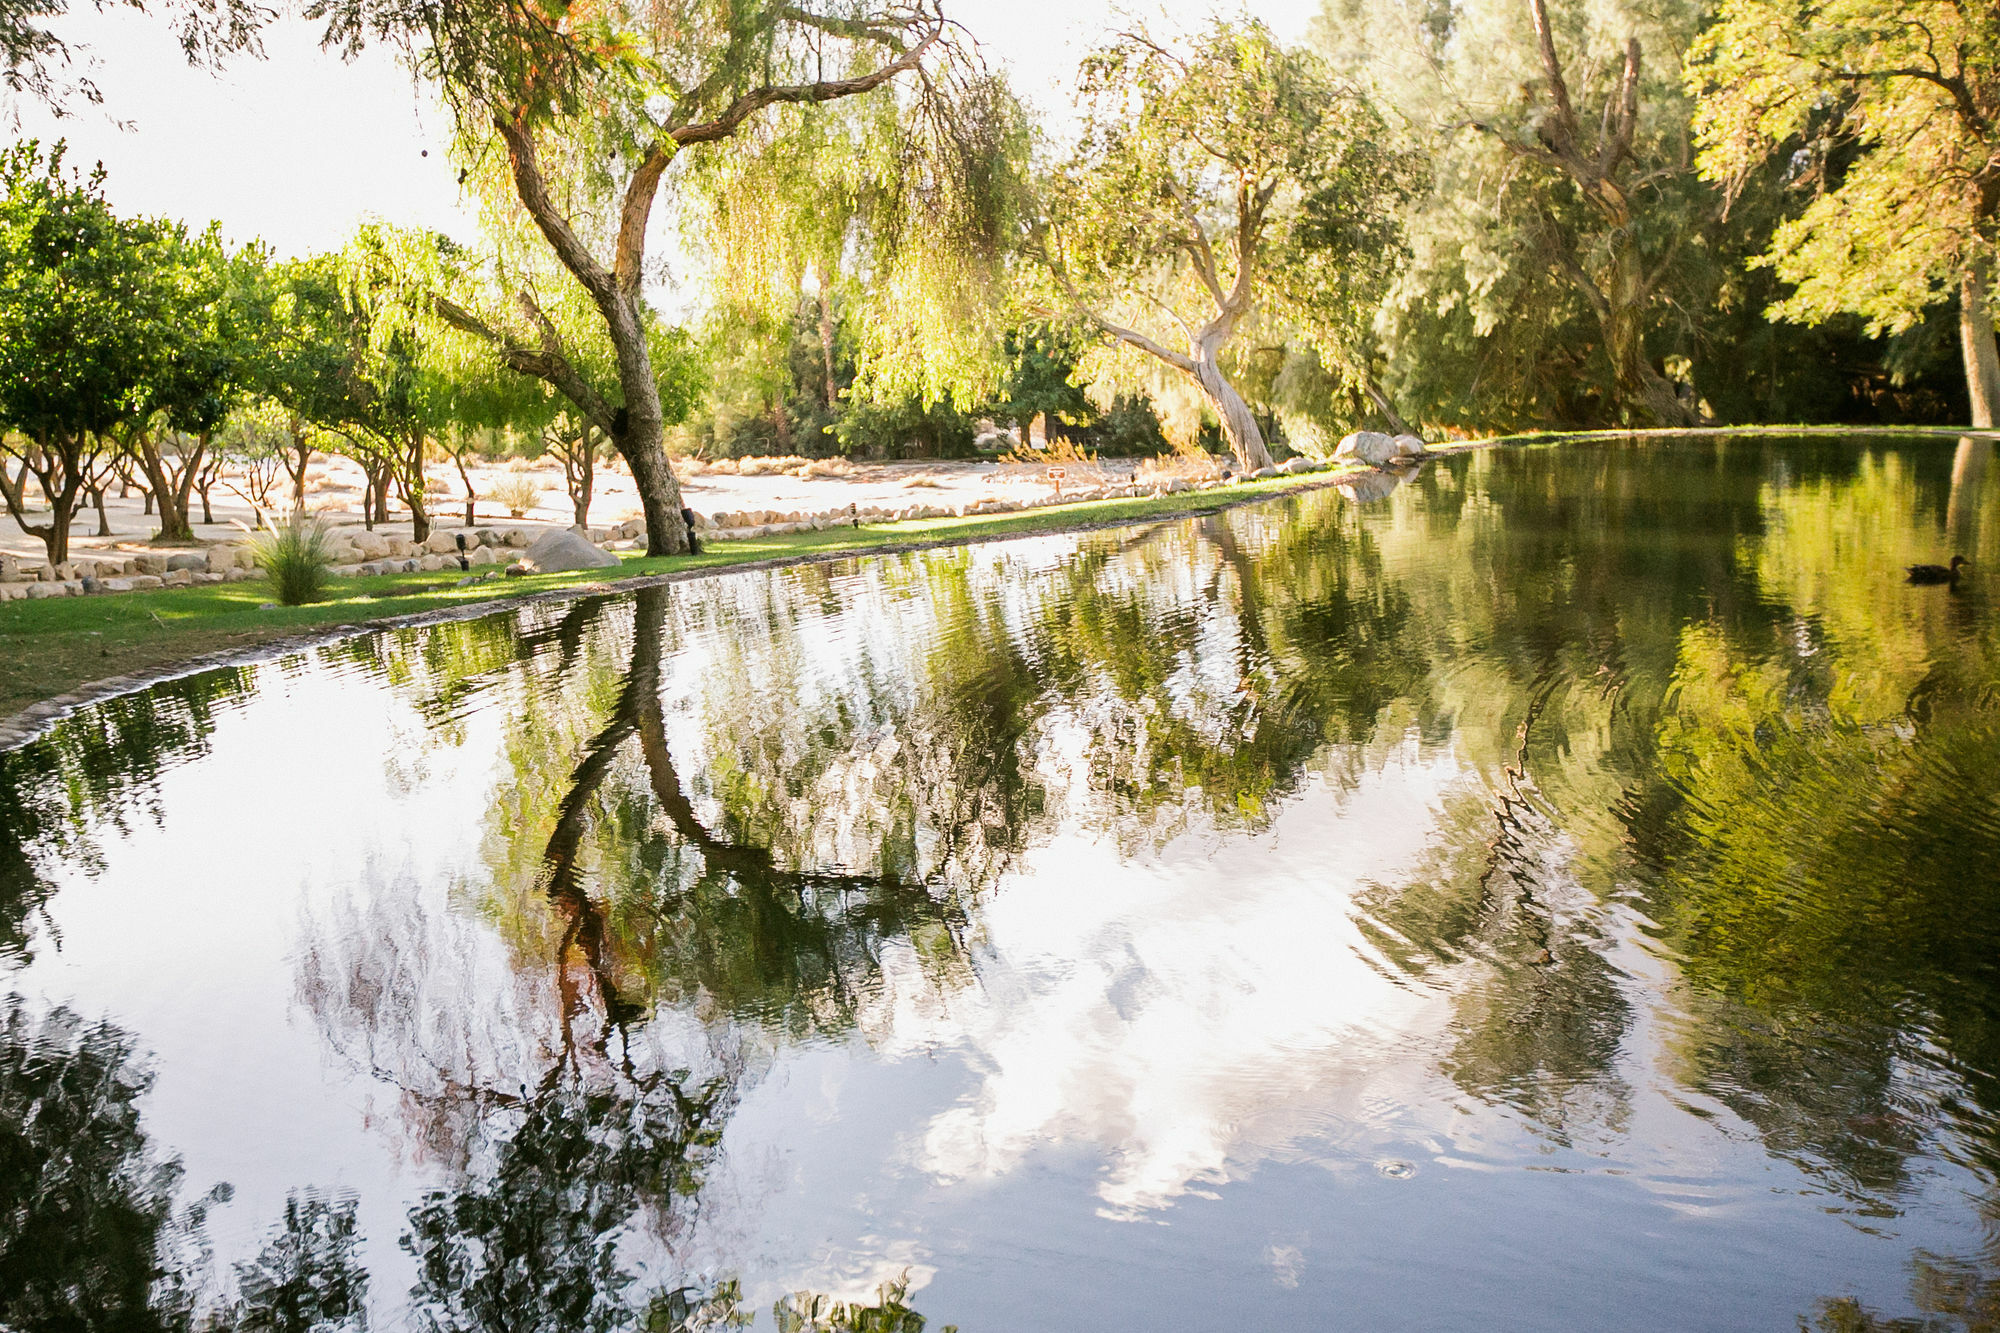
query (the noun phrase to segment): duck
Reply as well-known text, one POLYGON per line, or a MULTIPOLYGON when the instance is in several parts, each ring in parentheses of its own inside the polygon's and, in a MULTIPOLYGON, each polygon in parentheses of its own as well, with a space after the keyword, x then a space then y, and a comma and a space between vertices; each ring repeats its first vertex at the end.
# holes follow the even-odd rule
POLYGON ((1928 585, 1956 583, 1960 575, 1960 568, 1971 563, 1961 555, 1954 555, 1948 566, 1929 564, 1907 566, 1908 583, 1928 585))

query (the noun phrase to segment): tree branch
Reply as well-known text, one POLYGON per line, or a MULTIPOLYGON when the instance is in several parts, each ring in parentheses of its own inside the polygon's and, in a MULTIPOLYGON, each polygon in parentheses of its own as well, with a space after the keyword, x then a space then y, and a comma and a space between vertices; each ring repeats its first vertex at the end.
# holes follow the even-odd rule
POLYGON ((444 297, 432 297, 435 311, 449 325, 489 342, 509 368, 545 381, 569 399, 601 432, 612 434, 615 412, 581 376, 561 350, 552 325, 525 291, 516 294, 529 318, 538 324, 543 345, 532 348, 490 325, 471 312, 444 297))

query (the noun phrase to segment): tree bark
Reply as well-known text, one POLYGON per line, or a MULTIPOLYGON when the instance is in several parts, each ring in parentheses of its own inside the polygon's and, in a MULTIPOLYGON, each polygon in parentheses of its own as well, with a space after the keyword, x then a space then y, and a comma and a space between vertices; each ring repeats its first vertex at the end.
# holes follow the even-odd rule
POLYGON ((2000 418, 2000 348, 1996 348, 1995 331, 1991 312, 1986 299, 1985 284, 1974 266, 1968 265, 1962 273, 1960 325, 1962 351, 1971 411, 1971 425, 1978 429, 1992 429, 2000 418))
POLYGON ((825 375, 825 403, 830 412, 835 406, 839 395, 836 379, 835 336, 830 287, 823 277, 819 297, 819 328, 825 375))
POLYGON ((1254 414, 1245 401, 1221 372, 1214 348, 1204 345, 1197 350, 1195 379, 1217 411, 1225 438, 1241 470, 1248 473, 1272 466, 1273 462, 1254 414))
POLYGON ((188 513, 190 496, 195 474, 201 465, 208 441, 206 436, 199 437, 192 453, 183 457, 178 472, 170 463, 161 448, 158 433, 143 429, 137 434, 136 450, 141 468, 148 480, 148 488, 156 502, 161 525, 159 539, 167 541, 193 541, 193 535, 188 513))
POLYGON ((1389 396, 1371 374, 1366 377, 1364 387, 1366 395, 1388 424, 1393 434, 1415 434, 1398 412, 1389 396))
POLYGON ((25 486, 0 494, 7 508, 22 531, 42 540, 50 566, 65 563, 69 557, 69 537, 73 519, 93 481, 101 488, 110 478, 99 470, 106 444, 101 437, 92 439, 80 436, 50 445, 40 443, 28 444, 23 456, 50 507, 50 518, 47 524, 30 524, 25 507, 25 486))

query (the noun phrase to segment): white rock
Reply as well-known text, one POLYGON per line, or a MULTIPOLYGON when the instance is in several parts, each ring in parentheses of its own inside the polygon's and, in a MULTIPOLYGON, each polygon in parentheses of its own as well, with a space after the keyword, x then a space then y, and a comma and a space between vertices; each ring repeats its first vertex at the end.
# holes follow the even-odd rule
POLYGON ((469 553, 468 559, 470 564, 476 566, 492 565, 499 562, 500 558, 492 547, 482 545, 469 553))
POLYGON ((1364 463, 1377 467, 1390 466, 1402 460, 1422 457, 1425 452, 1423 441, 1414 435, 1389 436, 1380 432, 1365 431, 1352 433, 1342 439, 1334 454, 1335 461, 1364 463))
POLYGON ((544 534, 527 549, 526 560, 539 572, 556 572, 584 569, 617 567, 620 563, 617 557, 601 550, 576 532, 565 529, 555 529, 544 534))

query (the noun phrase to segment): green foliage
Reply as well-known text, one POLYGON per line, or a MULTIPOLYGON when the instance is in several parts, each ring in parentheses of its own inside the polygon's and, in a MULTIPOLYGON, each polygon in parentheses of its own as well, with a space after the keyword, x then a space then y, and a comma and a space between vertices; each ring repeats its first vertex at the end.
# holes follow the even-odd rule
POLYGON ((279 601, 285 606, 297 606, 319 601, 324 595, 332 566, 329 541, 318 521, 294 512, 282 526, 264 530, 253 539, 252 547, 256 563, 264 570, 279 601))
POLYGON ((1989 262, 2000 218, 2000 31, 1989 12, 1926 5, 1922 23, 1913 20, 1909 7, 1880 0, 1834 0, 1805 19, 1796 6, 1765 0, 1724 0, 1690 55, 1688 83, 1702 100, 1695 122, 1702 174, 1731 190, 1774 154, 1790 153, 1789 173, 1813 190, 1805 210, 1776 227, 1764 260, 1797 289, 1769 307, 1772 317, 1814 324, 1844 311, 1866 318, 1870 332, 1906 330, 1952 296, 1967 265, 1989 262))
MULTIPOLYGON (((1257 424, 1217 362, 1239 328, 1293 329, 1365 377, 1372 354, 1361 335, 1379 298, 1387 267, 1355 262, 1362 252, 1393 244, 1406 160, 1383 146, 1387 135, 1371 104, 1309 52, 1285 50, 1258 22, 1214 22, 1181 48, 1169 49, 1142 33, 1128 35, 1084 61, 1080 84, 1086 116, 1077 149, 1048 172, 1032 249, 1042 277, 1041 308, 1080 322, 1124 349, 1140 380, 1169 370, 1216 414, 1246 467, 1268 462, 1257 424)), ((1191 440, 1199 427, 1192 411, 1175 416, 1176 435, 1191 440)), ((1093 378, 1111 383, 1114 368, 1102 364, 1093 378)))

